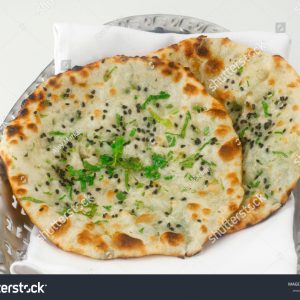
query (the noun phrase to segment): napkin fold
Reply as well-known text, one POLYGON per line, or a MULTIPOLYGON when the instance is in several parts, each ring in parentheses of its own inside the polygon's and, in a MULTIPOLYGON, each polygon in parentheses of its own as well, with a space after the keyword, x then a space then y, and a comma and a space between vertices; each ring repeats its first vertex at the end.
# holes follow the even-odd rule
MULTIPOLYGON (((10 271, 14 274, 43 273, 52 274, 56 273, 69 274, 75 273, 114 274, 211 274, 242 273, 246 274, 257 273, 295 273, 297 260, 294 248, 292 230, 294 199, 277 212, 275 216, 251 228, 223 237, 213 245, 209 245, 198 255, 183 260, 179 258, 156 256, 133 259, 117 259, 109 261, 100 261, 63 251, 47 241, 39 237, 39 230, 35 227, 32 231, 26 259, 12 264, 10 271)), ((132 56, 139 55, 145 55, 149 52, 169 45, 190 37, 200 36, 197 34, 163 34, 144 32, 126 28, 100 25, 54 24, 54 50, 55 72, 59 73, 76 65, 83 65, 105 57, 121 54, 132 56)), ((278 54, 287 59, 290 47, 290 38, 285 34, 248 31, 250 32, 232 32, 205 34, 211 37, 228 37, 237 42, 274 54, 278 54)))

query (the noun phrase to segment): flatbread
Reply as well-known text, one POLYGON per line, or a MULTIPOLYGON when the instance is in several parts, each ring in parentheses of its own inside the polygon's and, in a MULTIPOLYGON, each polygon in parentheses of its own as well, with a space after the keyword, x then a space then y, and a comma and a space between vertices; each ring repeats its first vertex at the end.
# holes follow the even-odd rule
POLYGON ((67 71, 51 78, 39 86, 33 94, 28 97, 18 115, 6 128, 0 146, 0 152, 6 166, 8 175, 14 194, 31 219, 47 238, 64 250, 100 259, 123 257, 136 257, 154 254, 178 256, 192 255, 200 251, 203 245, 229 215, 238 209, 243 197, 241 182, 241 148, 230 118, 223 105, 209 95, 191 72, 174 63, 164 62, 158 59, 118 56, 67 71))
POLYGON ((299 105, 300 89, 300 78, 293 68, 280 56, 265 53, 258 48, 254 49, 236 43, 227 38, 208 38, 203 35, 198 38, 188 39, 156 52, 149 55, 168 59, 190 68, 195 75, 205 86, 209 94, 213 96, 225 105, 233 121, 234 126, 240 137, 243 148, 243 183, 245 195, 241 210, 235 215, 238 219, 238 224, 233 224, 229 231, 233 232, 259 222, 267 217, 282 206, 287 200, 289 195, 299 179, 300 169, 300 123, 299 105), (241 217, 241 211, 245 206, 247 210, 241 217), (253 206, 253 202, 259 204, 253 206), (254 208, 248 210, 248 206, 254 208))

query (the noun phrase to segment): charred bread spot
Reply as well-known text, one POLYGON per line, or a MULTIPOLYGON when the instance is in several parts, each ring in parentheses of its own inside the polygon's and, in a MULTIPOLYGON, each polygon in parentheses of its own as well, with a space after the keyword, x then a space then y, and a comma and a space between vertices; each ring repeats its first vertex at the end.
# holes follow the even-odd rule
POLYGON ((21 111, 20 109, 19 116, 21 118, 28 116, 29 112, 27 108, 23 108, 21 111))
POLYGON ((134 238, 124 233, 118 232, 117 232, 113 235, 112 240, 113 246, 117 249, 122 250, 144 251, 144 245, 142 241, 140 239, 134 238))
POLYGON ((37 92, 36 90, 35 92, 30 95, 29 95, 28 99, 33 100, 43 100, 44 98, 44 93, 41 91, 37 92))
POLYGON ((237 211, 239 207, 236 203, 232 202, 230 202, 228 206, 229 210, 233 212, 237 211))
POLYGON ((16 190, 16 194, 22 196, 26 195, 28 191, 29 190, 22 188, 20 188, 16 190))
POLYGON ((284 59, 279 55, 273 55, 272 58, 273 56, 273 60, 275 64, 276 69, 277 68, 280 68, 281 64, 282 61, 283 63, 284 59))
POLYGON ((296 86, 298 85, 297 82, 292 82, 288 84, 287 87, 292 88, 298 87, 296 86))
POLYGON ((200 226, 200 230, 204 233, 207 233, 208 231, 208 230, 207 226, 203 224, 203 225, 200 226))
POLYGON ((71 221, 69 218, 63 221, 58 221, 54 223, 51 227, 53 234, 56 237, 62 236, 66 234, 67 232, 71 227, 71 221))
POLYGON ((222 119, 228 118, 227 117, 227 112, 223 110, 217 109, 210 109, 206 111, 205 112, 205 113, 211 115, 212 117, 216 117, 222 119))
POLYGON ((195 46, 197 55, 201 57, 209 58, 210 54, 209 50, 206 44, 201 41, 201 43, 196 43, 195 46))
POLYGON ((122 55, 118 55, 120 56, 116 56, 114 59, 115 62, 118 63, 124 63, 128 61, 129 59, 129 57, 122 55))
POLYGON ((89 230, 85 229, 80 233, 78 234, 77 238, 77 242, 82 245, 90 245, 95 247, 96 249, 104 251, 108 251, 109 248, 107 244, 100 235, 91 233, 89 230))
POLYGON ((199 90, 197 86, 193 85, 194 84, 187 83, 183 88, 183 92, 187 95, 189 96, 194 95, 195 95, 199 94, 199 90))
POLYGON ((75 76, 70 76, 69 79, 72 85, 75 85, 77 81, 75 76))
POLYGON ((205 215, 209 215, 211 213, 211 209, 207 208, 203 208, 202 211, 203 214, 205 215))
POLYGON ((209 75, 210 76, 215 76, 219 74, 224 67, 224 62, 222 60, 215 58, 208 60, 205 65, 205 73, 209 75))
POLYGON ((192 220, 196 221, 197 219, 198 221, 199 217, 197 213, 193 213, 192 216, 192 220))
POLYGON ((178 44, 174 44, 169 47, 170 48, 176 52, 180 51, 179 50, 179 45, 178 44))
POLYGON ((41 205, 38 211, 40 212, 38 213, 46 213, 48 211, 49 207, 47 205, 43 204, 44 205, 41 205))
POLYGON ((171 68, 167 67, 166 67, 162 69, 161 72, 163 75, 168 76, 172 75, 173 71, 171 68))
POLYGON ((227 100, 229 99, 233 99, 231 98, 233 97, 231 92, 230 91, 218 90, 216 92, 216 98, 223 103, 227 100))
POLYGON ((188 209, 194 211, 198 210, 200 208, 200 204, 196 203, 188 203, 187 206, 188 209))
POLYGON ((173 62, 169 62, 168 65, 168 67, 172 69, 177 70, 179 69, 179 66, 173 62))
POLYGON ((290 133, 294 133, 298 135, 300 135, 300 126, 297 124, 295 124, 295 126, 294 124, 290 130, 290 133))
POLYGON ((230 161, 234 159, 236 157, 240 155, 241 155, 241 146, 238 139, 237 138, 233 138, 231 139, 222 145, 218 152, 219 155, 223 161, 230 161))
POLYGON ((37 128, 36 124, 32 123, 30 123, 26 126, 27 128, 28 129, 34 132, 38 132, 38 126, 37 128))
POLYGON ((228 195, 232 195, 234 193, 234 189, 232 188, 228 188, 226 191, 226 192, 228 195))
POLYGON ((11 180, 19 186, 27 183, 28 181, 28 176, 24 174, 21 173, 17 175, 11 177, 11 180))
POLYGON ((229 172, 226 176, 226 178, 230 181, 231 185, 239 185, 240 183, 240 181, 237 176, 236 173, 232 172, 230 174, 229 172))
POLYGON ((149 223, 153 222, 154 218, 155 217, 151 214, 143 214, 137 217, 135 222, 138 224, 139 223, 149 223))
POLYGON ((215 131, 215 135, 219 137, 223 137, 227 135, 227 134, 231 132, 231 128, 228 126, 224 124, 222 124, 218 126, 215 131))
POLYGON ((89 73, 87 69, 85 68, 83 69, 79 72, 79 73, 81 77, 86 78, 89 76, 89 73))
POLYGON ((91 63, 87 65, 86 64, 86 68, 88 68, 90 70, 98 69, 100 65, 99 61, 98 61, 91 63))
POLYGON ((51 86, 53 89, 57 89, 61 87, 61 85, 58 80, 57 77, 52 77, 54 78, 49 79, 48 83, 50 87, 51 86))
POLYGON ((199 191, 197 194, 201 197, 203 197, 207 195, 207 192, 203 191, 199 191))
POLYGON ((75 65, 71 70, 77 72, 75 71, 79 71, 83 69, 83 66, 79 66, 75 65))
POLYGON ((160 236, 160 240, 164 243, 174 247, 178 246, 184 242, 184 237, 183 235, 179 233, 169 232, 165 232, 160 236))
POLYGON ((183 77, 182 72, 179 71, 174 73, 173 80, 175 83, 179 82, 182 78, 183 77))
POLYGON ((232 41, 227 37, 221 39, 221 44, 224 45, 228 44, 232 41))
POLYGON ((270 86, 274 86, 275 82, 276 81, 272 78, 271 77, 268 81, 268 83, 270 86))
POLYGON ((111 88, 110 88, 109 92, 110 96, 115 96, 117 92, 117 90, 113 87, 111 88))
POLYGON ((184 42, 182 43, 184 47, 185 56, 189 58, 190 57, 193 55, 194 51, 193 45, 192 44, 190 40, 184 40, 186 41, 182 41, 184 42))
POLYGON ((22 126, 18 125, 8 125, 6 128, 6 133, 9 138, 16 136, 16 135, 21 136, 23 135, 22 128, 22 126))

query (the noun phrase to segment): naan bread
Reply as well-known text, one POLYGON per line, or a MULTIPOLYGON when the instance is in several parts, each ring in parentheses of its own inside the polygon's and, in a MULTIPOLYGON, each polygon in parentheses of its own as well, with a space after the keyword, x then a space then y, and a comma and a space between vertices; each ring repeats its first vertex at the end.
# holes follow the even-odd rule
POLYGON ((243 197, 243 190, 241 186, 241 148, 230 118, 223 105, 209 95, 191 72, 176 64, 148 58, 130 58, 122 56, 104 60, 54 76, 41 85, 25 102, 17 118, 6 127, 0 146, 1 156, 5 163, 14 194, 34 223, 53 243, 65 250, 100 259, 123 257, 135 257, 154 254, 179 256, 192 255, 200 251, 203 245, 229 215, 238 209, 243 197))
POLYGON ((225 105, 233 121, 235 129, 238 133, 242 143, 243 153, 243 183, 245 194, 241 209, 236 215, 240 222, 228 231, 235 231, 259 222, 267 217, 282 206, 287 200, 299 177, 300 171, 300 102, 300 78, 291 66, 280 56, 267 54, 257 49, 253 49, 236 43, 227 38, 217 39, 201 36, 198 38, 188 39, 164 49, 158 51, 149 55, 168 59, 190 68, 195 75, 205 86, 209 94, 213 96, 225 105), (241 216, 243 206, 256 208, 248 210, 245 216, 241 216), (253 206, 254 201, 257 205, 253 206))

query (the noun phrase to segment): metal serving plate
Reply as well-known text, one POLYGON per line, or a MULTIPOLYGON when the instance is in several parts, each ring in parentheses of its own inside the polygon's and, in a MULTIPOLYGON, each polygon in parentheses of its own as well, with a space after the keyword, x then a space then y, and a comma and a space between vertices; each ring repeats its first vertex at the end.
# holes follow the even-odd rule
MULTIPOLYGON (((0 273, 9 273, 10 266, 14 261, 24 259, 26 255, 26 251, 29 241, 30 232, 33 226, 29 219, 12 194, 10 185, 7 179, 6 172, 0 159, 0 273)), ((169 32, 185 34, 192 33, 200 33, 223 32, 228 30, 218 25, 199 19, 185 16, 169 15, 137 15, 115 20, 105 24, 108 25, 121 26, 146 31, 160 33, 165 33, 169 32)), ((23 101, 35 90, 38 85, 54 74, 54 61, 52 61, 41 73, 19 98, 8 114, 0 128, 0 139, 6 125, 15 118, 22 105, 23 101)))

